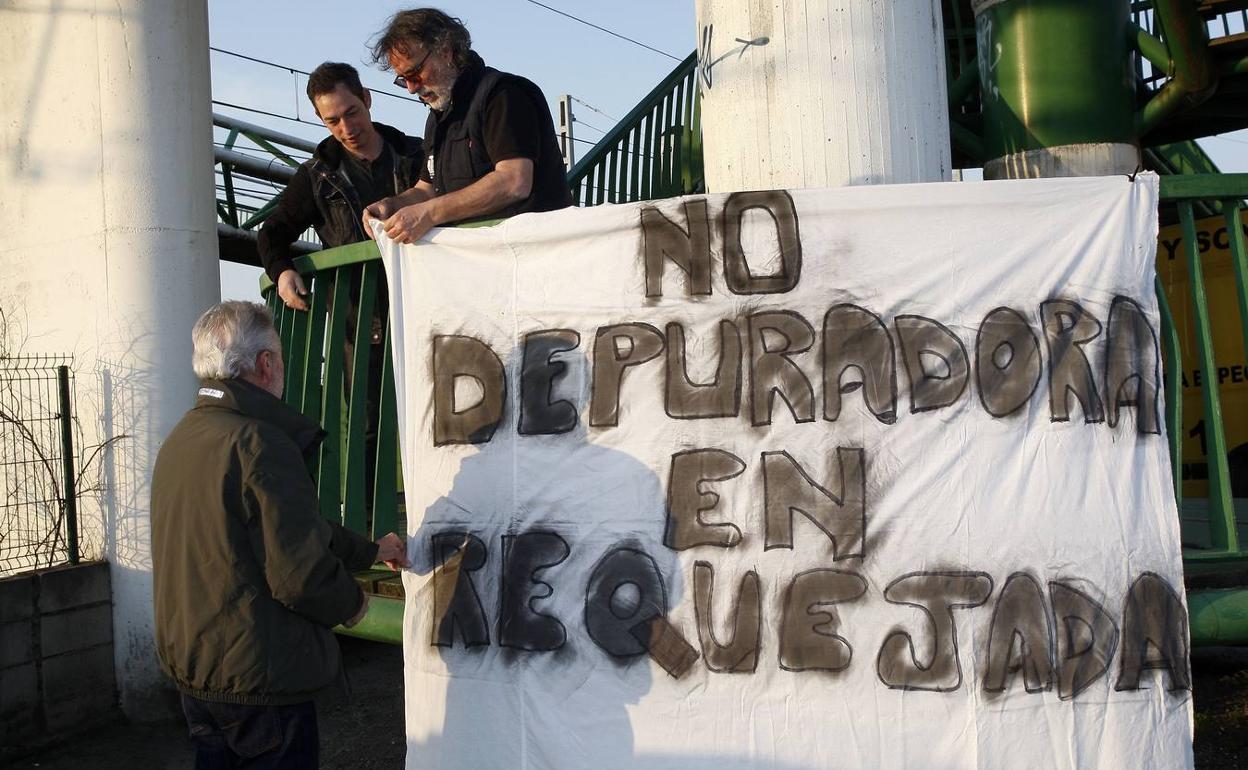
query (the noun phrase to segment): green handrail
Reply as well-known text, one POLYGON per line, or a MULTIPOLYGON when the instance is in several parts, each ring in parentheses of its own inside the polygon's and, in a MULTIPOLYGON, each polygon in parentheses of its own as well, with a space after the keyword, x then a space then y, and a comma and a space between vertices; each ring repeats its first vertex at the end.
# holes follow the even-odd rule
MULTIPOLYGON (((1177 207, 1181 225, 1187 284, 1190 294, 1191 327, 1195 335, 1196 364, 1204 374, 1199 383, 1203 412, 1209 485, 1207 504, 1209 519, 1209 548, 1187 549, 1184 555, 1188 569, 1219 563, 1238 562, 1241 570, 1248 553, 1240 550, 1228 455, 1226 421, 1223 411, 1217 363, 1214 357, 1213 335, 1238 335, 1244 350, 1248 353, 1248 258, 1243 237, 1240 201, 1248 195, 1248 174, 1200 174, 1161 177, 1161 201, 1177 207), (1224 212, 1227 231, 1227 243, 1235 284, 1239 319, 1232 327, 1215 327, 1211 319, 1202 257, 1197 239, 1193 209, 1199 202, 1224 212)), ((1159 285, 1159 297, 1162 301, 1162 319, 1166 374, 1167 425, 1176 472, 1176 492, 1181 511, 1185 507, 1177 470, 1181 465, 1181 426, 1179 418, 1182 394, 1178 371, 1182 366, 1176 325, 1187 321, 1170 317, 1170 307, 1182 302, 1183 296, 1166 297, 1159 285)))
POLYGON ((372 318, 382 283, 380 257, 376 245, 370 241, 296 257, 295 264, 309 290, 309 311, 293 310, 280 302, 271 282, 262 278, 261 290, 274 316, 287 364, 284 401, 321 424, 327 434, 308 466, 316 481, 323 516, 374 539, 388 532, 404 530, 404 510, 398 464, 397 421, 388 318, 381 318, 383 345, 372 345, 372 318), (379 417, 375 440, 369 441, 368 401, 378 404, 379 417), (369 364, 370 355, 383 355, 380 379, 373 376, 369 364), (355 329, 351 357, 347 358, 346 342, 349 329, 355 329), (366 471, 370 464, 374 469, 372 480, 366 471))
POLYGON ((696 82, 696 50, 679 64, 580 160, 569 172, 567 178, 574 202, 580 206, 638 201, 694 193, 704 190, 700 120, 700 98, 696 82))

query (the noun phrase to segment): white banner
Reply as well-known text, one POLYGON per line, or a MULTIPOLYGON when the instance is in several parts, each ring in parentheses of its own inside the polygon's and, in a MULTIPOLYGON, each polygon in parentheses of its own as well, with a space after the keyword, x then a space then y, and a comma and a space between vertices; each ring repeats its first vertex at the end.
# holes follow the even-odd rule
POLYGON ((409 768, 1089 768, 1190 767, 1192 713, 1178 525, 1161 409, 1159 322, 1154 281, 1158 179, 1142 173, 1133 183, 1122 177, 736 193, 518 216, 492 228, 440 230, 418 245, 380 244, 389 280, 412 571, 406 575, 405 676, 409 768))

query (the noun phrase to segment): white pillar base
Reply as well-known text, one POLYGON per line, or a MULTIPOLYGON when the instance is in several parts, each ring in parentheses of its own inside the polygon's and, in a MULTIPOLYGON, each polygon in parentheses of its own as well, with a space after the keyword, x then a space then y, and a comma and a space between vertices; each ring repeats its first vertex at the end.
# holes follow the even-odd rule
POLYGON ((1058 146, 1021 152, 988 161, 984 166, 984 178, 988 180, 1094 176, 1107 176, 1133 173, 1140 168, 1141 160, 1139 148, 1132 144, 1118 143, 1092 143, 1058 146))

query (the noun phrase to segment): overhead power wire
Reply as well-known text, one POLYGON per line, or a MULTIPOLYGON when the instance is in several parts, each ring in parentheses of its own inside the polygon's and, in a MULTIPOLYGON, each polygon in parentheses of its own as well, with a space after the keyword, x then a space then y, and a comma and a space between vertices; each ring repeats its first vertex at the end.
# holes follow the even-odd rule
MULTIPOLYGON (((210 46, 210 50, 223 54, 290 72, 292 74, 311 75, 307 71, 270 61, 213 46, 210 46)), ((414 103, 420 104, 420 100, 374 88, 369 88, 372 93, 414 103)))
POLYGON ((212 104, 277 118, 312 126, 323 129, 324 125, 320 123, 316 123, 298 118, 253 108, 213 99, 212 104))
MULTIPOLYGON (((212 100, 212 104, 225 107, 277 118, 320 128, 324 128, 323 124, 309 121, 289 116, 258 109, 235 104, 218 100, 212 100)), ((575 142, 591 145, 597 144, 597 142, 589 140, 582 139, 578 137, 572 137, 575 142)))
POLYGON ((597 113, 610 120, 618 122, 618 119, 608 114, 596 107, 573 95, 569 95, 569 98, 596 113, 597 113))
POLYGON ((530 3, 608 34, 678 62, 682 61, 682 59, 669 53, 653 47, 634 39, 588 21, 535 0, 525 0, 530 3))
POLYGON ((592 124, 586 122, 578 118, 574 118, 574 122, 584 126, 605 135, 606 131, 592 124))

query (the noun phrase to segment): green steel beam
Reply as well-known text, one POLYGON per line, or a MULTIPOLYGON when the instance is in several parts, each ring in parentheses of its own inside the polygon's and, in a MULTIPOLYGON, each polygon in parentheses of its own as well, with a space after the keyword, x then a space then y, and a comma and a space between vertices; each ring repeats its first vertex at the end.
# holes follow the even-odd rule
POLYGON ((1187 596, 1192 646, 1248 644, 1248 589, 1223 589, 1189 592, 1187 596))
POLYGON ((1201 390, 1208 441, 1206 454, 1209 472, 1210 533, 1212 544, 1216 550, 1238 551, 1238 541, 1234 518, 1221 399, 1213 373, 1217 372, 1203 270, 1198 248, 1191 201, 1181 201, 1179 209, 1195 324, 1199 367, 1207 374, 1201 390))
POLYGON ((370 595, 368 611, 363 619, 352 628, 338 626, 334 629, 338 634, 382 642, 401 645, 403 636, 404 599, 370 595))
POLYGON ((1136 118, 1136 132, 1139 137, 1144 137, 1168 117, 1183 109, 1204 102, 1217 89, 1218 75, 1209 46, 1209 38, 1206 24, 1200 17, 1192 0, 1154 0, 1154 13, 1166 43, 1169 56, 1171 77, 1166 83, 1144 106, 1136 118))
POLYGON ((1246 250, 1241 215, 1243 210, 1241 201, 1233 199, 1222 201, 1228 239, 1229 252, 1235 278, 1242 334, 1241 343, 1245 352, 1245 360, 1248 360, 1248 254, 1246 250))
POLYGON ((948 104, 951 112, 956 113, 960 107, 967 99, 979 84, 979 69, 975 67, 967 67, 948 85, 948 104))
POLYGON ((250 217, 239 225, 240 229, 249 230, 262 223, 269 217, 276 208, 280 200, 281 194, 279 193, 266 203, 250 217))
POLYGON ((397 410, 392 355, 391 331, 387 322, 383 350, 382 380, 378 408, 377 444, 374 487, 371 491, 374 503, 371 539, 375 540, 392 531, 398 531, 397 494, 401 481, 398 469, 399 457, 397 441, 397 410))
MULTIPOLYGON (((959 70, 965 74, 968 63, 973 64, 968 57, 966 43, 967 35, 963 34, 964 30, 960 4, 959 0, 954 0, 946 3, 951 9, 957 49, 959 70)), ((978 74, 978 66, 972 66, 968 68, 978 74)))
POLYGON ((368 411, 367 406, 369 363, 373 346, 371 342, 373 309, 378 286, 378 274, 382 266, 375 260, 358 266, 358 292, 354 306, 354 336, 350 361, 343 361, 350 369, 351 377, 346 416, 346 447, 343 465, 343 523, 350 531, 366 532, 368 504, 371 490, 367 490, 366 456, 368 411))
POLYGON ((299 167, 300 163, 275 144, 269 141, 263 136, 255 132, 249 131, 243 131, 242 133, 259 146, 268 151, 288 165, 295 168, 299 167))
MULTIPOLYGON (((1145 149, 1145 153, 1150 155, 1159 173, 1174 175, 1205 174, 1219 174, 1219 168, 1195 141, 1184 141, 1153 146, 1145 149)), ((1208 215, 1216 213, 1206 204, 1200 207, 1208 215)))
MULTIPOLYGON (((322 384, 321 369, 323 357, 330 287, 328 280, 320 275, 306 274, 304 278, 306 287, 311 290, 307 299, 309 306, 309 331, 303 360, 310 371, 303 376, 303 389, 294 405, 298 409, 306 416, 320 423, 321 416, 322 384)), ((277 293, 273 290, 272 296, 276 297, 277 293)))
POLYGON ((1141 55, 1152 64, 1155 69, 1164 73, 1168 77, 1173 75, 1173 63, 1165 43, 1134 24, 1129 24, 1128 31, 1130 42, 1141 55))
POLYGON ((1190 201, 1198 199, 1242 198, 1248 195, 1248 173, 1232 173, 1230 174, 1198 174, 1160 177, 1160 193, 1162 200, 1173 201, 1190 201))
POLYGON ((671 91, 680 80, 694 72, 697 64, 697 54, 696 50, 681 62, 627 114, 610 130, 595 145, 568 173, 569 182, 582 176, 587 169, 596 165, 605 159, 608 147, 612 147, 622 140, 631 129, 652 111, 654 104, 671 91))
POLYGON ((1182 411, 1181 350, 1178 332, 1161 282, 1158 277, 1155 281, 1155 291, 1158 301, 1162 321, 1164 386, 1166 398, 1165 407, 1165 418, 1170 454, 1172 477, 1176 501, 1180 509, 1182 505, 1182 411))
POLYGON ((324 370, 327 374, 322 381, 321 423, 326 435, 319 448, 319 464, 316 476, 321 513, 329 520, 342 523, 342 467, 341 448, 342 426, 342 408, 344 351, 342 341, 345 336, 349 305, 350 271, 358 266, 334 268, 332 276, 328 276, 332 282, 332 298, 329 302, 324 370))
POLYGON ((290 323, 292 330, 288 347, 284 345, 284 359, 286 376, 285 391, 297 399, 299 394, 303 393, 309 367, 309 352, 308 339, 310 332, 311 313, 290 309, 290 323))
POLYGON ((981 163, 985 160, 985 149, 983 139, 977 134, 951 118, 949 124, 952 144, 973 161, 981 163))

